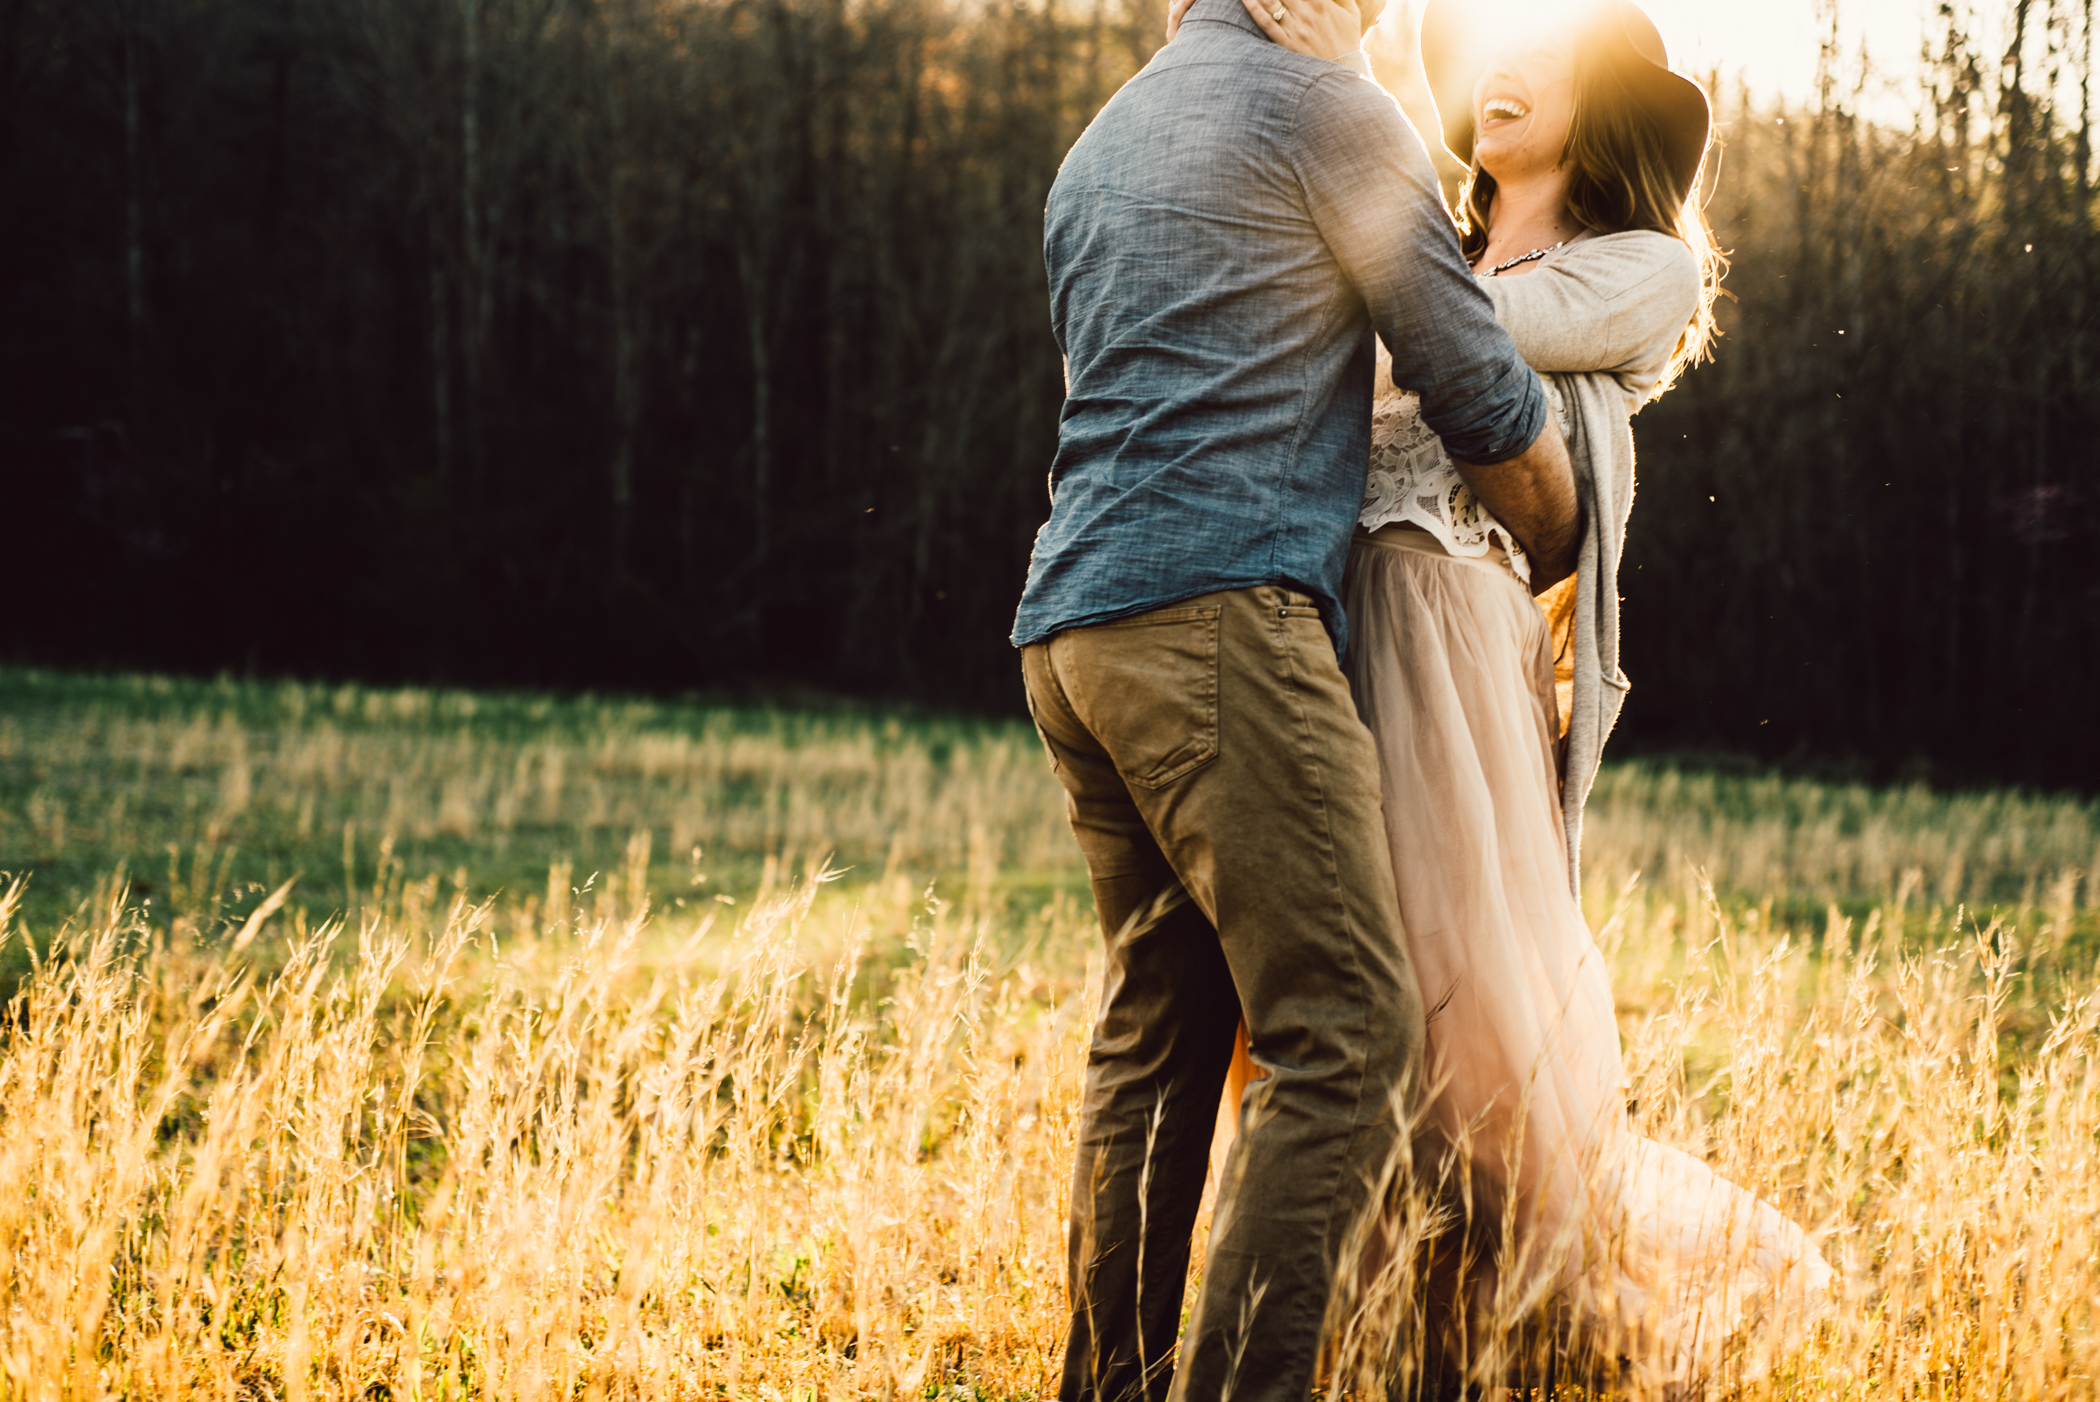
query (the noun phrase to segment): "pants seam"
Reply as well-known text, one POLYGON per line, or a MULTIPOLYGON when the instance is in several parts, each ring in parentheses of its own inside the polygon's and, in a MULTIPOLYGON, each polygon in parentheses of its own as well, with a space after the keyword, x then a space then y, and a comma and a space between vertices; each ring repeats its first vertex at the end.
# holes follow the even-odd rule
MULTIPOLYGON (((1337 927, 1347 935, 1359 933, 1342 884, 1327 765, 1322 762, 1308 707, 1308 694, 1303 670, 1289 637, 1289 619, 1280 616, 1274 623, 1285 677, 1291 697, 1307 774, 1313 778, 1317 808, 1320 815, 1320 838, 1330 893, 1338 915, 1337 927)), ((1352 1123, 1324 1194, 1331 1205, 1339 1200, 1347 1176, 1376 1117, 1365 1118, 1365 1091, 1370 1072, 1368 1012, 1362 997, 1362 961, 1356 937, 1343 939, 1347 973, 1359 994, 1353 1009, 1353 1044, 1358 1054, 1352 1123)), ((1330 1272, 1338 1268, 1339 1260, 1326 1258, 1334 1243, 1322 1240, 1323 1264, 1330 1272)), ((1323 1227, 1323 1239, 1332 1237, 1337 1210, 1331 1206, 1323 1227)), ((1328 1279, 1330 1300, 1339 1281, 1328 1279)))
POLYGON ((1077 727, 1082 733, 1092 733, 1078 715, 1060 673, 1055 648, 1062 634, 1040 643, 1043 675, 1055 695, 1045 699, 1054 700, 1062 714, 1058 717, 1064 725, 1077 727))

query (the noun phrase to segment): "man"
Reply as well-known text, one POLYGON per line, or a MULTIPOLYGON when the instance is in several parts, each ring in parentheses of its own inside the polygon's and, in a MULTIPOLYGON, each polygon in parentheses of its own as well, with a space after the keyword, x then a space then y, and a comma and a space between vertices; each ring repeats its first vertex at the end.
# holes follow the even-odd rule
POLYGON ((1398 1102, 1420 1060, 1423 1008, 1403 944, 1380 808, 1377 760, 1336 661, 1346 627, 1336 598, 1366 473, 1374 327, 1392 349, 1395 382, 1421 391, 1425 416, 1460 462, 1486 507, 1522 541, 1547 583, 1572 569, 1576 513, 1568 460, 1536 377, 1523 365, 1462 258, 1424 146, 1389 96, 1348 69, 1271 45, 1235 0, 1197 0, 1174 40, 1110 101, 1069 154, 1048 200, 1045 243, 1055 331, 1068 362, 1068 394, 1051 481, 1053 512, 1038 538, 1014 633, 1032 710, 1063 785, 1109 944, 1103 1004, 1090 1049, 1070 1224, 1071 1334, 1060 1395, 1070 1402, 1235 1397, 1301 1402, 1309 1395, 1340 1252, 1396 1142, 1398 1102), (1243 1012, 1263 1070, 1226 1169, 1200 1294, 1176 1372, 1183 1283, 1221 1085, 1243 1012))

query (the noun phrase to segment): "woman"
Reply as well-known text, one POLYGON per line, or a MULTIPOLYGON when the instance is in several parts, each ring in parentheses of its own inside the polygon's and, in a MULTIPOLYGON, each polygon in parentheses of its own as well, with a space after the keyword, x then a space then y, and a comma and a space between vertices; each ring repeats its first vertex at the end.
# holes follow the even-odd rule
MULTIPOLYGON (((1425 1248, 1430 1372, 1491 1383, 1512 1368, 1510 1325, 1554 1301, 1556 1348, 1679 1385, 1709 1370, 1756 1305, 1796 1320, 1827 1297, 1833 1275, 1798 1226, 1689 1155, 1631 1133, 1609 977, 1576 900, 1581 808, 1627 683, 1617 667, 1617 567, 1632 491, 1631 415, 1706 352, 1719 265, 1695 195, 1711 124, 1705 93, 1669 70, 1656 28, 1633 4, 1609 0, 1557 29, 1484 54, 1493 6, 1432 0, 1423 14, 1423 59, 1449 148, 1468 164, 1460 242, 1519 349, 1547 381, 1574 462, 1584 515, 1578 574, 1534 603, 1522 545, 1482 509, 1380 356, 1369 485, 1345 587, 1353 644, 1345 667, 1378 746, 1401 912, 1431 1018, 1428 1101, 1411 1181, 1447 1184, 1445 1210, 1460 1222, 1425 1248)), ((1357 6, 1328 0, 1242 0, 1276 43, 1360 67, 1357 6)), ((1257 1072, 1243 1057, 1230 1094, 1257 1072)))

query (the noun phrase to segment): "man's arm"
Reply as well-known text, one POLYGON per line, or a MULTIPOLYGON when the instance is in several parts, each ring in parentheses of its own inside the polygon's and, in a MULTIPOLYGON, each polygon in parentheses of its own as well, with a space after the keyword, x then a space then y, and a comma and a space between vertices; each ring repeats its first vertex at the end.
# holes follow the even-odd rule
POLYGON ((1424 417, 1454 457, 1470 462, 1503 463, 1526 453, 1548 419, 1544 389, 1495 318, 1493 306, 1465 261, 1425 148, 1393 98, 1339 67, 1311 84, 1301 99, 1292 155, 1307 208, 1326 243, 1362 299, 1393 358, 1393 382, 1421 394, 1424 417))
POLYGON ((1461 477, 1490 514, 1518 540, 1531 565, 1530 589, 1537 595, 1575 572, 1581 537, 1581 513, 1569 456, 1560 429, 1550 416, 1544 429, 1526 452, 1499 464, 1474 464, 1452 459, 1461 477))
POLYGON ((1309 209, 1392 354, 1394 383, 1420 393, 1425 421, 1438 433, 1468 486, 1532 559, 1534 588, 1544 589, 1573 571, 1580 537, 1579 511, 1566 446, 1548 410, 1544 388, 1495 319, 1493 305, 1465 262, 1425 147, 1390 96, 1340 71, 1309 89, 1300 108, 1295 157, 1309 209))

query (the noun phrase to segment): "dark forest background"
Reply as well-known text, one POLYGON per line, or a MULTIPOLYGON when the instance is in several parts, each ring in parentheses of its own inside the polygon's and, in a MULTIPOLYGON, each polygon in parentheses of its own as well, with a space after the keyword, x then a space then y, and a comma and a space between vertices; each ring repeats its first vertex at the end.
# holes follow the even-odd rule
MULTIPOLYGON (((0 657, 72 665, 609 689, 814 688, 974 710, 1019 706, 1007 630, 1044 492, 1061 391, 1039 263, 1042 198, 1070 140, 1157 44, 1163 5, 1134 0, 0 0, 0 657)), ((1910 127, 1865 120, 1861 60, 1826 44, 1821 93, 1804 106, 1723 94, 1725 155, 1709 211, 1735 260, 1718 359, 1637 420, 1642 482, 1626 570, 1628 747, 1709 748, 1889 775, 2100 789, 2093 686, 2100 635, 2100 244, 2094 240, 2090 95, 2091 0, 2016 0, 2007 32, 1943 5, 1910 127)))

